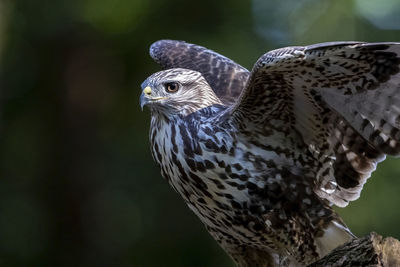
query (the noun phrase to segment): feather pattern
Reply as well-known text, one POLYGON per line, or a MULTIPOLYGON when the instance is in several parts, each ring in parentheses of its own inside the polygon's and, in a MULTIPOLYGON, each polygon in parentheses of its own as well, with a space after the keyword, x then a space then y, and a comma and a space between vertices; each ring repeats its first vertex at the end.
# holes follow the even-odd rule
POLYGON ((250 118, 250 120, 238 120, 241 128, 246 128, 248 124, 262 128, 266 121, 273 121, 282 125, 282 131, 298 131, 302 142, 308 146, 310 151, 320 163, 316 178, 314 191, 320 196, 339 206, 346 206, 349 201, 357 199, 364 183, 379 162, 385 158, 385 154, 396 155, 400 154, 400 99, 399 95, 400 85, 400 43, 379 43, 335 42, 314 45, 306 47, 289 47, 268 52, 257 61, 243 93, 231 112, 234 118, 250 118))

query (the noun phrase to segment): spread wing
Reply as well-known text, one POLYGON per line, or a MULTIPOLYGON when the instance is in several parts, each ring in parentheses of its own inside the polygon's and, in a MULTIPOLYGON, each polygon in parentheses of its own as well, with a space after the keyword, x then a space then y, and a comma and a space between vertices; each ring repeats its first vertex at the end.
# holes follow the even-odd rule
POLYGON ((176 68, 184 68, 194 70, 200 72, 204 77, 224 104, 230 105, 236 101, 244 87, 249 76, 249 71, 233 61, 215 52, 198 45, 190 44, 183 41, 165 40, 160 40, 151 45, 150 50, 150 54, 153 59, 165 69, 176 68))
POLYGON ((240 130, 245 131, 257 129, 265 135, 270 133, 263 130, 267 124, 287 134, 296 133, 302 143, 318 162, 314 191, 320 196, 339 206, 346 206, 348 202, 359 197, 363 185, 375 169, 378 162, 382 161, 386 155, 400 155, 400 43, 380 43, 334 42, 302 47, 289 47, 268 52, 259 59, 253 69, 245 89, 236 105, 232 109, 232 115, 240 130))

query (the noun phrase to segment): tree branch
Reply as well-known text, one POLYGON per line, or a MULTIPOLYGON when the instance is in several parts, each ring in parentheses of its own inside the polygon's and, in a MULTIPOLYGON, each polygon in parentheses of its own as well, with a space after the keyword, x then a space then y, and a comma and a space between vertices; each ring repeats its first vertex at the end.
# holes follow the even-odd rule
POLYGON ((391 237, 384 238, 373 232, 364 237, 355 239, 337 248, 323 258, 312 264, 308 267, 325 266, 333 267, 352 266, 400 266, 400 241, 391 237))

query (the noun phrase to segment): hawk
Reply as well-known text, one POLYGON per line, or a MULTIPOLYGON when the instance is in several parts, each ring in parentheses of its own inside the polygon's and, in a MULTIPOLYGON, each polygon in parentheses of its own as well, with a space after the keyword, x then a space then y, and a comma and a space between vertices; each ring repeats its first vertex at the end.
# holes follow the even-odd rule
POLYGON ((152 156, 161 169, 162 175, 181 196, 192 211, 198 216, 209 232, 239 266, 308 265, 354 237, 332 206, 343 207, 358 198, 364 184, 379 163, 388 155, 400 155, 400 43, 329 42, 307 46, 287 47, 267 52, 258 59, 251 72, 229 59, 203 47, 181 41, 161 40, 151 45, 150 56, 165 69, 152 75, 142 83, 141 106, 148 106, 151 111, 150 140, 152 156))

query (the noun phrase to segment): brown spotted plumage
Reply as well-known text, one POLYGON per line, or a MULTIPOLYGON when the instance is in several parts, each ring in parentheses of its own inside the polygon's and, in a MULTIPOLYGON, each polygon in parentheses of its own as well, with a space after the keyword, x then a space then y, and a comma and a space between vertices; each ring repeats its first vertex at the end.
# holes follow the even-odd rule
POLYGON ((364 184, 378 163, 388 155, 400 155, 400 43, 376 43, 344 42, 326 43, 302 47, 289 47, 271 51, 261 57, 250 72, 234 62, 208 49, 181 41, 163 40, 151 45, 150 54, 165 70, 152 75, 142 85, 141 106, 148 105, 152 114, 150 131, 151 151, 164 177, 205 225, 210 233, 239 266, 306 265, 320 258, 339 245, 354 237, 331 206, 336 205, 341 207, 358 198, 364 184))

